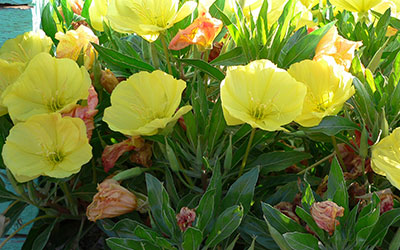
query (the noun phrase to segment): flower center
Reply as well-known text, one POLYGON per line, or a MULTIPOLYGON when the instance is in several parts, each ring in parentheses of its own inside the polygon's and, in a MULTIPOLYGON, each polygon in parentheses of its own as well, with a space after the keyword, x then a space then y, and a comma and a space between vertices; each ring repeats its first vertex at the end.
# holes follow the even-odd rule
POLYGON ((257 102, 252 99, 251 101, 250 110, 250 116, 251 116, 256 120, 262 120, 271 115, 279 114, 279 110, 274 105, 272 102, 266 103, 261 103, 257 102))
POLYGON ((51 98, 48 104, 47 105, 49 110, 53 112, 55 112, 61 109, 65 106, 64 100, 58 96, 54 96, 56 97, 51 97, 51 98))
POLYGON ((51 163, 55 165, 61 162, 62 162, 65 157, 62 152, 58 151, 53 151, 48 154, 47 158, 51 163))
POLYGON ((328 92, 323 94, 317 98, 314 98, 316 105, 316 111, 320 112, 324 112, 330 107, 333 100, 333 96, 334 96, 333 92, 328 92))

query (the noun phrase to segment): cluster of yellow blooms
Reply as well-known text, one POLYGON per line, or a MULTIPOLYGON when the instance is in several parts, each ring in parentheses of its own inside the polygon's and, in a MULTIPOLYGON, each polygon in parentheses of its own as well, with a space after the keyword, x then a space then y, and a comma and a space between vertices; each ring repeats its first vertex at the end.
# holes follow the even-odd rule
MULTIPOLYGON (((88 99, 91 82, 88 72, 96 56, 90 42, 98 43, 98 39, 89 28, 81 26, 75 31, 55 35, 60 42, 57 48, 57 59, 48 54, 53 42, 41 32, 24 34, 6 42, 0 50, 0 115, 9 114, 15 125, 11 130, 2 153, 4 162, 18 181, 23 182, 31 180, 41 175, 59 178, 67 177, 80 171, 81 166, 88 162, 92 156, 85 125, 82 119, 63 116, 74 108, 80 100, 88 99), (81 54, 84 58, 84 66, 79 67, 76 61, 81 54)), ((248 124, 253 127, 269 131, 284 130, 283 126, 294 121, 305 127, 317 126, 324 117, 338 114, 344 104, 355 92, 352 82, 353 78, 348 70, 355 51, 362 43, 349 41, 338 35, 335 26, 319 43, 314 60, 305 60, 294 64, 287 70, 281 69, 268 60, 256 60, 245 66, 228 67, 226 77, 220 87, 223 112, 228 125, 248 124)), ((161 71, 157 70, 153 72, 138 72, 116 86, 111 95, 111 106, 105 110, 103 119, 111 129, 129 136, 153 136, 175 122, 183 115, 191 110, 191 105, 180 107, 182 94, 186 86, 185 82, 161 71)), ((103 31, 103 22, 109 23, 114 30, 125 33, 135 33, 152 43, 161 33, 193 12, 198 4, 193 1, 187 1, 179 8, 179 0, 138 0, 134 1, 118 0, 94 0, 90 9, 91 23, 96 30, 103 31)), ((372 153, 372 167, 379 174, 385 174, 392 183, 399 188, 400 146, 398 142, 399 129, 375 146, 372 153)), ((207 10, 214 1, 201 1, 203 19, 214 24, 213 29, 200 44, 206 50, 221 28, 218 20, 213 20, 207 10)), ((378 5, 383 1, 346 1, 331 0, 337 7, 362 13, 378 5)), ((296 6, 304 22, 312 22, 307 14, 318 1, 302 0, 296 6)), ((286 1, 271 1, 268 21, 277 20, 286 1)), ((241 1, 246 16, 261 6, 259 1, 241 1)), ((226 10, 235 10, 235 1, 227 1, 226 10)), ((202 27, 200 18, 196 27, 202 27)))

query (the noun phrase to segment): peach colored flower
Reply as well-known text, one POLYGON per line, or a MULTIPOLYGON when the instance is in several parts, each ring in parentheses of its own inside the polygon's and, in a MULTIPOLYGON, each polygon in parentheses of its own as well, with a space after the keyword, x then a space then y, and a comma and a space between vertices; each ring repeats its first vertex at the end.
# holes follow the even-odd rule
POLYGON ((317 225, 322 229, 326 231, 331 235, 335 231, 335 227, 340 224, 338 220, 336 220, 336 217, 342 217, 344 214, 344 208, 339 206, 335 203, 331 201, 325 201, 323 202, 316 202, 312 205, 311 210, 311 214, 317 225))
POLYGON ((94 116, 99 112, 96 108, 98 104, 98 96, 93 86, 92 85, 89 89, 89 95, 87 100, 87 104, 86 106, 80 105, 76 105, 76 107, 70 111, 66 113, 63 113, 63 116, 67 116, 80 118, 85 122, 87 134, 88 139, 90 140, 92 136, 92 133, 95 127, 94 126, 94 116))
POLYGON ((191 227, 196 218, 196 214, 194 209, 190 209, 187 207, 182 207, 180 211, 181 212, 176 215, 176 218, 178 225, 182 232, 186 231, 187 228, 191 227))
POLYGON ((107 179, 97 186, 98 193, 93 197, 93 201, 87 208, 86 215, 89 220, 94 222, 99 219, 111 218, 134 211, 137 207, 137 199, 134 194, 123 187, 119 185, 118 181, 111 179, 107 179))
POLYGON ((221 30, 223 26, 223 24, 221 20, 212 17, 209 12, 209 3, 210 5, 214 2, 205 3, 201 3, 205 1, 200 1, 199 6, 199 17, 195 19, 193 23, 183 30, 180 30, 177 34, 172 40, 169 45, 169 49, 174 50, 179 50, 184 48, 192 44, 196 44, 200 51, 204 51, 208 49, 212 49, 214 40, 221 30))
POLYGON ((102 154, 102 161, 104 169, 107 172, 115 166, 115 164, 119 158, 120 157, 125 153, 133 150, 142 148, 145 144, 144 139, 138 136, 134 136, 119 143, 111 145, 106 146, 102 154))
POLYGON ((314 60, 318 60, 327 56, 332 57, 336 62, 338 64, 344 67, 347 72, 349 70, 354 56, 355 50, 362 46, 362 42, 356 42, 348 40, 339 35, 336 27, 334 25, 325 35, 319 42, 315 51, 315 55, 314 60))

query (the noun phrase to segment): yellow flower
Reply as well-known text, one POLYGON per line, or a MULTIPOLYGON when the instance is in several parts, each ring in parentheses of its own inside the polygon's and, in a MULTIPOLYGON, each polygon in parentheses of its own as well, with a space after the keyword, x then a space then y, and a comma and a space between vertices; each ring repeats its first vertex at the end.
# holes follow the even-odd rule
POLYGON ((259 128, 269 131, 282 130, 281 126, 292 122, 297 116, 301 114, 304 98, 306 94, 306 87, 288 74, 285 70, 277 68, 273 63, 267 60, 257 60, 245 66, 228 67, 227 75, 221 86, 221 97, 224 116, 228 125, 237 125, 245 123, 249 124, 254 128, 259 128))
POLYGON ((70 59, 60 59, 54 58, 46 53, 40 53, 32 60, 18 80, 11 86, 10 90, 5 93, 3 101, 4 105, 8 108, 9 114, 14 121, 24 121, 33 115, 46 113, 61 112, 67 112, 73 108, 79 100, 88 98, 88 90, 91 84, 90 76, 84 67, 79 68, 77 64, 70 59))
POLYGON ((177 80, 164 72, 158 70, 151 73, 145 72, 140 72, 131 76, 131 77, 117 85, 113 91, 111 97, 111 106, 105 110, 103 119, 109 126, 112 130, 120 132, 124 134, 133 136, 138 135, 143 135, 150 136, 158 133, 159 129, 165 128, 167 124, 176 121, 184 114, 191 110, 191 106, 185 106, 176 111, 181 101, 181 96, 183 91, 186 87, 186 83, 181 80, 177 80))
POLYGON ((11 63, 5 60, 0 60, 0 116, 4 115, 8 112, 6 107, 2 105, 2 96, 3 94, 10 85, 15 82, 22 73, 25 64, 19 62, 11 63))
POLYGON ((13 39, 7 40, 4 44, 0 49, 0 59, 3 59, 9 62, 19 62, 26 63, 30 61, 36 55, 42 52, 49 52, 52 45, 52 40, 48 37, 45 34, 41 29, 37 33, 33 32, 28 32, 18 36, 13 39))
POLYGON ((108 23, 108 19, 106 17, 109 5, 110 0, 92 0, 91 5, 89 9, 89 15, 91 24, 93 28, 99 31, 104 31, 103 22, 108 23))
POLYGON ((168 29, 192 13, 198 4, 194 1, 186 1, 178 11, 179 0, 137 0, 133 1, 129 0, 112 0, 108 9, 107 16, 113 29, 122 33, 135 33, 147 40, 147 41, 152 42, 156 40, 160 33, 168 29))
POLYGON ((362 42, 356 42, 348 40, 339 35, 337 29, 334 25, 324 36, 320 41, 317 46, 315 52, 314 60, 318 60, 327 56, 332 57, 336 62, 338 64, 344 67, 347 72, 350 68, 351 64, 354 57, 355 50, 362 46, 362 42))
POLYGON ((37 54, 43 52, 49 52, 52 45, 52 42, 50 38, 46 36, 44 32, 40 30, 37 33, 33 32, 28 32, 6 41, 0 49, 0 116, 1 116, 7 113, 7 109, 3 104, 3 94, 18 78, 22 73, 27 63, 37 54))
MULTIPOLYGON (((310 27, 316 26, 317 24, 313 22, 313 15, 311 11, 304 5, 299 1, 297 1, 295 5, 295 15, 299 14, 300 12, 300 17, 299 19, 296 27, 299 28, 306 25, 310 27)), ((278 22, 279 18, 282 14, 285 6, 287 2, 287 0, 281 0, 277 1, 272 1, 268 3, 270 3, 268 13, 267 12, 268 23, 269 27, 270 27, 277 22, 278 22)))
POLYGON ((304 103, 303 110, 300 116, 294 120, 304 127, 312 127, 318 125, 325 116, 336 115, 341 110, 343 105, 355 92, 352 82, 353 79, 350 73, 344 71, 342 67, 337 65, 332 61, 328 62, 324 60, 315 61, 309 60, 304 60, 291 66, 288 71, 297 81, 304 83, 307 87, 307 94, 304 103))
POLYGON ((343 10, 343 9, 348 11, 362 13, 367 13, 368 11, 376 6, 382 2, 382 0, 330 0, 330 3, 334 6, 338 8, 339 10, 343 10))
POLYGON ((98 192, 93 198, 93 201, 87 208, 86 214, 88 219, 95 222, 97 220, 107 218, 111 218, 119 216, 133 211, 137 208, 138 203, 135 194, 123 187, 117 181, 113 179, 107 179, 100 183, 97 188, 98 192))
POLYGON ((263 3, 263 0, 225 0, 224 12, 230 15, 232 15, 236 12, 237 13, 236 7, 238 2, 243 11, 243 13, 248 20, 252 14, 253 18, 254 17, 258 16, 258 13, 263 3))
POLYGON ((77 118, 66 117, 62 118, 60 114, 54 113, 33 116, 25 122, 16 124, 10 131, 10 133, 3 148, 2 155, 5 164, 12 173, 18 182, 25 182, 36 178, 42 175, 57 178, 65 178, 80 171, 81 167, 89 161, 92 156, 91 147, 88 142, 85 124, 81 119, 77 118))
MULTIPOLYGON (((305 7, 309 9, 313 7, 318 4, 319 4, 320 0, 300 0, 300 1, 305 7)), ((327 2, 325 1, 327 0, 323 1, 323 2, 327 2)))
POLYGON ((396 128, 390 135, 382 139, 379 143, 372 147, 371 167, 375 173, 385 176, 390 182, 394 186, 398 189, 400 189, 400 132, 400 128, 396 128))
POLYGON ((57 47, 57 58, 69 58, 75 61, 77 61, 82 51, 84 57, 84 64, 85 68, 89 70, 92 66, 96 56, 96 52, 94 48, 90 42, 98 44, 99 42, 98 38, 95 35, 92 30, 82 24, 77 30, 71 30, 66 32, 68 33, 59 32, 54 36, 60 41, 57 47))

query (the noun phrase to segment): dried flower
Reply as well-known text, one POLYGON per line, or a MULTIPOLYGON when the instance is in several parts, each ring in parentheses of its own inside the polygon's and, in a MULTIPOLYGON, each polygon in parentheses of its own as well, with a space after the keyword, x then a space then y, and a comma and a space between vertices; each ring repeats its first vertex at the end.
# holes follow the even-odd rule
POLYGON ((380 204, 380 214, 382 214, 393 209, 394 203, 393 199, 393 195, 390 191, 390 193, 384 193, 380 195, 379 194, 380 204))
POLYGON ((193 222, 195 221, 196 215, 195 211, 194 209, 190 209, 187 207, 182 207, 180 211, 181 212, 176 215, 176 218, 178 225, 182 232, 186 231, 187 228, 191 227, 193 222))
POLYGON ((93 201, 87 208, 86 214, 88 219, 95 222, 97 219, 111 218, 115 217, 131 212, 135 210, 137 206, 137 199, 135 195, 120 185, 117 180, 111 179, 107 179, 97 186, 98 193, 93 197, 93 201))
POLYGON ((320 228, 326 231, 331 235, 332 235, 335 230, 335 226, 339 225, 339 221, 335 219, 338 217, 342 217, 344 214, 344 208, 339 206, 335 203, 331 201, 325 201, 323 202, 316 202, 312 205, 311 210, 311 214, 313 218, 317 224, 320 228))
POLYGON ((102 71, 100 82, 100 83, 105 89, 108 93, 112 93, 112 92, 117 85, 119 84, 119 80, 115 77, 114 73, 108 69, 102 71))
POLYGON ((130 161, 134 163, 142 165, 146 167, 150 167, 152 164, 151 158, 152 156, 152 144, 147 142, 146 142, 143 147, 137 148, 136 148, 134 152, 131 153, 130 157, 130 161))
POLYGON ((281 202, 274 206, 274 208, 275 208, 296 222, 300 224, 300 220, 296 214, 294 212, 295 208, 292 203, 286 202, 281 202))

